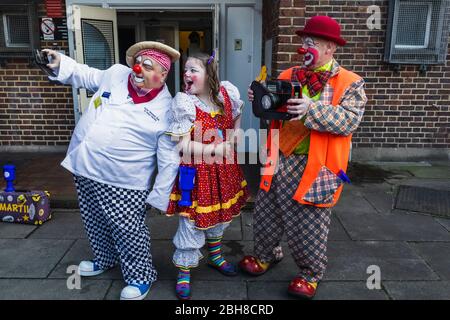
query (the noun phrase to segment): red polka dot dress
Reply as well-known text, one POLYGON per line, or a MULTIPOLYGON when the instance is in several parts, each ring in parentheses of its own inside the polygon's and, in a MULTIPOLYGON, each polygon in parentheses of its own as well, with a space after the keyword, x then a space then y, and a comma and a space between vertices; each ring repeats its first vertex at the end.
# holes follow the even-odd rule
MULTIPOLYGON (((241 208, 244 206, 248 198, 248 191, 247 184, 240 166, 237 162, 237 156, 235 151, 233 162, 228 164, 224 158, 223 163, 205 163, 205 159, 195 162, 193 156, 191 163, 181 163, 182 166, 190 166, 196 168, 195 184, 194 189, 191 193, 192 202, 192 206, 188 207, 179 205, 178 202, 181 198, 181 193, 179 187, 179 179, 177 178, 170 199, 167 214, 172 215, 176 213, 189 218, 195 225, 198 229, 207 229, 212 228, 220 224, 230 222, 234 217, 239 216, 241 208)), ((195 115, 194 130, 191 130, 191 139, 194 140, 194 134, 199 134, 200 130, 198 130, 201 122, 202 143, 207 144, 221 142, 216 140, 221 134, 215 135, 208 140, 208 134, 204 134, 209 130, 220 130, 224 140, 227 140, 226 129, 233 129, 234 125, 232 103, 226 89, 222 85, 221 90, 221 94, 223 98, 224 111, 220 114, 203 111, 199 103, 195 103, 195 99, 192 100, 195 107, 195 115)), ((178 119, 183 118, 183 115, 175 114, 178 119)), ((195 141, 199 141, 197 137, 195 141)))

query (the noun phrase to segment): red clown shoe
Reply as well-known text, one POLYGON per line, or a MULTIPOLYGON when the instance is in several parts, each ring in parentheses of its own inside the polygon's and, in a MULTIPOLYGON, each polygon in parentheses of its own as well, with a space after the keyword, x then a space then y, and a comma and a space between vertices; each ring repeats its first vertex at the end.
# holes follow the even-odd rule
POLYGON ((317 282, 308 282, 303 278, 299 277, 295 277, 291 282, 288 288, 288 293, 299 298, 308 299, 312 299, 315 295, 317 287, 317 282))
POLYGON ((243 257, 243 258, 239 263, 239 268, 249 274, 254 276, 258 276, 263 274, 267 272, 268 270, 282 260, 280 259, 270 263, 269 262, 265 263, 262 262, 262 261, 255 257, 250 255, 248 255, 243 257))

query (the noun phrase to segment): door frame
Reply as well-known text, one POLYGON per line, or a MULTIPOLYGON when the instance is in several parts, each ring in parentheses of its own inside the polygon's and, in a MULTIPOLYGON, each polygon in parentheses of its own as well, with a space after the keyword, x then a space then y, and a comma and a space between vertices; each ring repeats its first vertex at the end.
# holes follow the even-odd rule
MULTIPOLYGON (((172 27, 174 28, 175 36, 175 40, 174 38, 175 45, 174 49, 179 50, 179 24, 177 23, 173 23, 165 21, 160 21, 162 22, 154 26, 163 27, 172 27)), ((145 41, 146 35, 146 26, 144 22, 139 22, 137 25, 137 41, 145 41)), ((180 60, 177 60, 174 65, 175 69, 175 94, 180 91, 180 85, 179 81, 176 80, 180 78, 180 60)), ((123 11, 117 10, 121 13, 123 11)))
MULTIPOLYGON (((218 16, 220 21, 217 25, 220 31, 218 35, 219 51, 219 58, 221 62, 219 65, 219 75, 221 79, 225 79, 227 63, 221 53, 225 48, 227 40, 227 11, 228 7, 238 7, 240 6, 253 7, 257 14, 254 15, 254 32, 253 36, 256 40, 254 45, 253 60, 253 68, 255 75, 259 71, 261 66, 262 46, 260 39, 262 39, 262 1, 258 0, 213 0, 207 4, 200 0, 189 0, 189 6, 185 1, 177 0, 165 0, 164 4, 157 2, 151 2, 148 0, 134 0, 132 5, 128 5, 127 0, 66 0, 69 52, 72 57, 74 53, 74 38, 70 28, 72 20, 72 14, 70 11, 71 5, 75 4, 115 9, 118 11, 128 11, 147 10, 151 11, 158 10, 172 11, 199 12, 203 11, 208 12, 215 12, 214 8, 219 8, 218 16)), ((78 99, 76 94, 76 90, 73 89, 75 116, 75 120, 78 121, 79 116, 77 108, 78 104, 78 99)))

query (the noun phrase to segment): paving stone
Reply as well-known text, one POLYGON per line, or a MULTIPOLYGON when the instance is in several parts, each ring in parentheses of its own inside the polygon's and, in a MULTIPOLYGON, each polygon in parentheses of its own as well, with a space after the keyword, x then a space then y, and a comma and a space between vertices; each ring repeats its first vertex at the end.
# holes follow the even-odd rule
POLYGON ((383 285, 387 291, 390 296, 394 299, 399 300, 450 300, 450 281, 403 281, 401 282, 384 282, 383 285))
POLYGON ((52 213, 52 219, 48 221, 38 228, 30 237, 32 239, 79 239, 87 237, 81 218, 80 214, 78 210, 62 211, 64 210, 57 210, 52 213))
POLYGON ((365 212, 361 212, 350 215, 339 212, 337 214, 345 229, 353 240, 387 240, 410 241, 450 241, 450 235, 446 229, 431 217, 423 215, 401 213, 397 212, 387 215, 365 212))
POLYGON ((438 275, 431 270, 425 262, 406 244, 402 242, 381 242, 369 241, 365 242, 345 241, 335 241, 329 242, 328 253, 328 267, 323 280, 343 281, 356 280, 366 281, 371 274, 367 274, 367 267, 374 265, 380 268, 382 281, 389 280, 439 280, 438 275))
POLYGON ((379 213, 389 214, 393 208, 394 194, 395 193, 391 190, 391 186, 386 184, 380 184, 382 185, 375 184, 377 185, 365 185, 362 191, 363 196, 376 210, 379 213))
POLYGON ((372 213, 376 214, 378 213, 375 209, 370 202, 365 199, 360 191, 353 194, 343 193, 340 200, 337 204, 333 209, 333 213, 336 214, 348 216, 357 219, 361 216, 368 213, 372 213))
POLYGON ((112 282, 108 280, 91 280, 81 279, 81 289, 76 289, 70 290, 68 289, 66 280, 48 279, 0 279, 0 286, 3 290, 0 290, 0 300, 77 300, 99 300, 104 298, 112 282))
POLYGON ((450 280, 450 242, 434 242, 430 243, 411 243, 409 244, 428 264, 441 278, 446 280, 450 280))
MULTIPOLYGON (((192 300, 242 300, 247 299, 247 288, 245 282, 235 281, 209 281, 193 280, 192 285, 192 300)), ((160 280, 155 282, 145 300, 178 300, 175 293, 176 279, 172 280, 160 280)), ((114 282, 106 298, 110 300, 115 300, 119 299, 121 291, 126 284, 122 281, 114 281, 114 282)))
MULTIPOLYGON (((367 289, 365 282, 332 282, 322 281, 319 285, 314 300, 386 300, 389 298, 383 290, 371 290, 367 289)), ((248 281, 248 290, 249 300, 297 300, 297 298, 290 296, 287 292, 289 282, 270 281, 264 282, 260 282, 248 281)))
MULTIPOLYGON (((167 240, 153 240, 151 250, 154 265, 158 273, 158 279, 165 280, 175 279, 178 271, 172 262, 172 258, 174 250, 174 247, 171 241, 167 240)), ((83 260, 88 260, 93 258, 93 256, 89 243, 87 239, 79 239, 73 246, 60 262, 55 269, 50 275, 49 278, 67 278, 67 268, 72 265, 78 265, 83 260)), ((97 279, 103 279, 122 280, 123 278, 120 264, 114 268, 105 272, 95 277, 97 279)))
POLYGON ((73 243, 73 240, 57 240, 35 239, 0 239, 0 278, 45 278, 50 273, 73 243))
POLYGON ((448 165, 446 166, 442 166, 420 167, 409 167, 408 170, 410 172, 416 177, 418 178, 435 179, 450 179, 450 171, 448 165))
MULTIPOLYGON (((75 243, 70 249, 64 256, 53 271, 49 276, 49 278, 62 279, 66 279, 69 275, 67 272, 68 267, 73 266, 78 266, 82 260, 89 260, 93 258, 93 255, 91 250, 87 239, 78 239, 75 243)), ((102 274, 95 277, 95 279, 122 279, 120 267, 116 267, 102 274)))
POLYGON ((18 239, 25 238, 31 234, 37 227, 33 225, 29 225, 16 223, 12 223, 0 222, 0 239, 18 239))
POLYGON ((173 216, 169 217, 164 215, 147 215, 146 222, 149 227, 151 239, 160 240, 172 240, 177 230, 178 226, 178 216, 173 216))

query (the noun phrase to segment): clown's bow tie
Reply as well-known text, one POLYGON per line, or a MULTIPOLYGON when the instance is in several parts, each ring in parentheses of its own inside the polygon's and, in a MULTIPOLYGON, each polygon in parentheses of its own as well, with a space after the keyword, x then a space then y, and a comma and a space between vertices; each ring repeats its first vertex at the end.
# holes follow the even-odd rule
POLYGON ((329 79, 331 75, 331 71, 312 71, 305 68, 301 68, 297 73, 298 79, 303 86, 307 86, 311 98, 315 96, 322 91, 325 85, 329 79))

